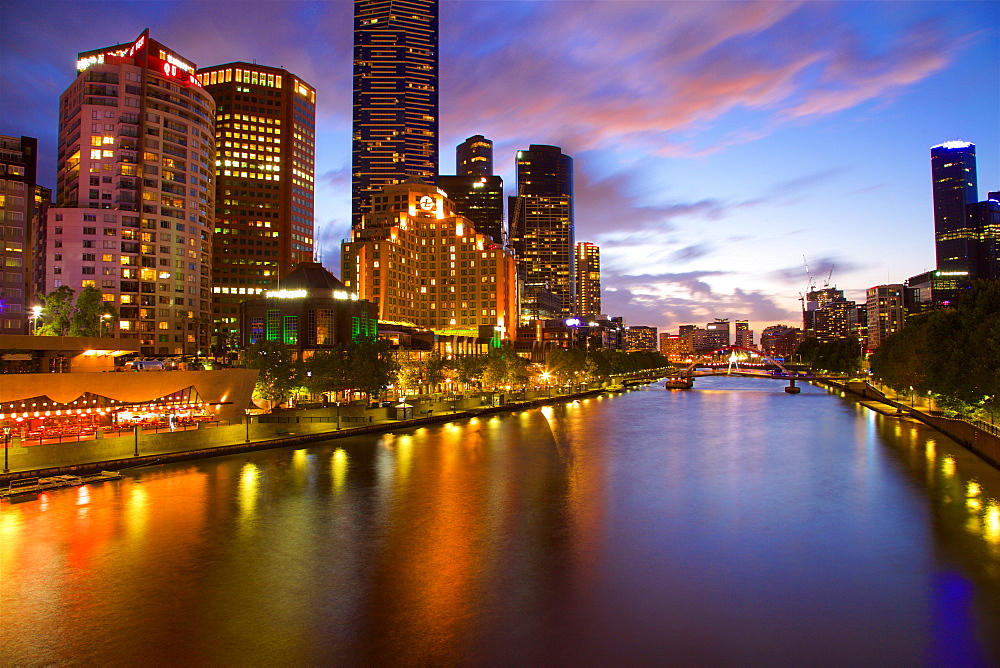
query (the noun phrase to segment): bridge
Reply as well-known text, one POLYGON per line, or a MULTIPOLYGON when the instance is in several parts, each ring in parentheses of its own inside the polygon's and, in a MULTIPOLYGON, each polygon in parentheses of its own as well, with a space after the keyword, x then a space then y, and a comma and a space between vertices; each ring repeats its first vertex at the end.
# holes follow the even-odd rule
MULTIPOLYGON (((830 374, 818 374, 811 372, 801 372, 787 369, 782 362, 756 350, 734 345, 730 345, 699 356, 684 369, 670 374, 666 380, 666 388, 671 389, 687 389, 693 386, 694 378, 714 376, 733 376, 772 379, 784 379, 790 381, 785 391, 789 393, 799 393, 800 389, 795 384, 798 380, 806 381, 818 379, 833 379, 844 380, 850 376, 830 374), (778 369, 772 370, 749 368, 747 362, 743 359, 743 368, 740 368, 741 359, 739 353, 743 353, 751 358, 759 358, 778 369), (725 362, 720 363, 713 361, 720 356, 724 356, 729 353, 726 367, 722 368, 725 362), (699 370, 698 366, 708 366, 708 369, 699 370)), ((750 367, 763 367, 767 365, 751 362, 750 367)))

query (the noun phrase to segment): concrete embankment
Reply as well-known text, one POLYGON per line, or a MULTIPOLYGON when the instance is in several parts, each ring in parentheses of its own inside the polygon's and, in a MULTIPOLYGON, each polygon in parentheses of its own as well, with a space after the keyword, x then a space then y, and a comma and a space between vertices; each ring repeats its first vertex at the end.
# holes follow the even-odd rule
POLYGON ((130 436, 79 444, 71 443, 34 446, 26 449, 42 448, 34 459, 53 463, 47 465, 27 467, 0 476, 0 485, 7 485, 10 481, 31 477, 63 475, 78 475, 106 470, 122 470, 146 466, 228 455, 258 450, 295 446, 307 443, 403 429, 470 418, 485 414, 523 410, 599 394, 604 390, 596 389, 575 393, 508 402, 498 406, 482 406, 451 412, 415 411, 420 417, 402 420, 381 419, 333 430, 331 422, 312 422, 308 416, 287 413, 280 416, 281 421, 253 425, 254 437, 246 441, 246 425, 238 424, 188 432, 143 435, 138 449, 144 451, 138 455, 124 454, 130 450, 134 451, 134 438, 130 436), (58 463, 58 448, 80 447, 87 446, 96 455, 106 452, 115 454, 88 461, 58 463), (271 433, 261 438, 260 432, 267 430, 271 433))
POLYGON ((896 417, 911 417, 948 436, 995 467, 1000 468, 1000 438, 963 420, 934 414, 911 406, 892 398, 865 382, 850 382, 844 383, 826 380, 820 383, 871 401, 861 401, 862 405, 881 414, 896 417))

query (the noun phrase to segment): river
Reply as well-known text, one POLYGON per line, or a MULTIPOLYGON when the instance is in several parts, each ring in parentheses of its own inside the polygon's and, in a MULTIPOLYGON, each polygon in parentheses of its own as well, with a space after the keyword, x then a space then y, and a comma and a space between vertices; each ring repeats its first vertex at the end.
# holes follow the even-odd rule
POLYGON ((1000 473, 943 436, 914 421, 880 416, 828 390, 806 385, 800 395, 787 395, 780 381, 702 377, 690 391, 666 391, 660 387, 397 432, 128 471, 126 479, 0 504, 0 663, 24 665, 166 664, 193 665, 648 665, 652 664, 773 665, 996 665, 1000 658, 1000 473))

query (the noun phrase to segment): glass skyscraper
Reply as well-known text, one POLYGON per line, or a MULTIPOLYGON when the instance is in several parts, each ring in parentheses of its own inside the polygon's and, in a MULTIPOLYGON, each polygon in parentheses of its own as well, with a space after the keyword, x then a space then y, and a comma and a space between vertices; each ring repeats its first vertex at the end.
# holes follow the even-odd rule
POLYGON ((418 177, 427 183, 437 183, 438 172, 438 0, 355 0, 354 9, 352 187, 352 226, 358 227, 363 212, 369 210, 372 197, 385 186, 403 182, 410 176, 418 177))
POLYGON ((970 279, 974 275, 975 235, 969 224, 967 206, 978 201, 975 144, 963 141, 949 141, 931 148, 931 161, 937 270, 955 277, 959 284, 970 279))

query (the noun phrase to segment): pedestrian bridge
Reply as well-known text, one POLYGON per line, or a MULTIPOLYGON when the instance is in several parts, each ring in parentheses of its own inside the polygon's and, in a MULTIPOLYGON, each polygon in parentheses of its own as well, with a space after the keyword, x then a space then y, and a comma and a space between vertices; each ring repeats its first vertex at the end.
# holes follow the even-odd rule
POLYGON ((801 390, 795 385, 796 381, 806 381, 819 379, 844 380, 850 376, 835 374, 819 374, 812 372, 803 372, 787 369, 782 362, 755 350, 739 346, 731 345, 700 356, 683 369, 670 374, 666 380, 666 388, 671 389, 686 389, 692 387, 696 378, 714 376, 736 376, 740 377, 789 380, 789 384, 784 390, 789 393, 797 393, 801 390), (765 361, 765 365, 755 362, 747 363, 745 358, 741 359, 739 352, 765 361), (726 362, 718 363, 715 358, 729 354, 726 362), (760 368, 766 365, 777 367, 773 369, 760 368), (709 368, 698 368, 706 365, 709 368))

